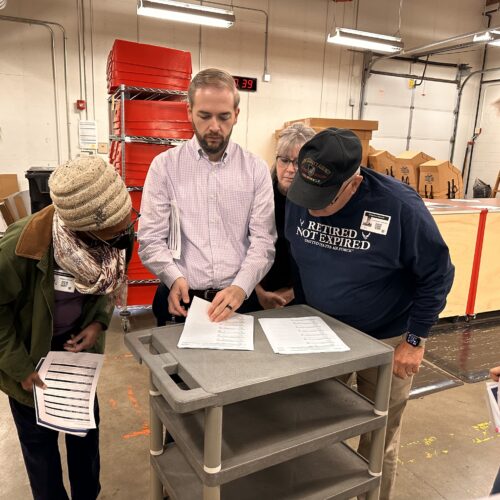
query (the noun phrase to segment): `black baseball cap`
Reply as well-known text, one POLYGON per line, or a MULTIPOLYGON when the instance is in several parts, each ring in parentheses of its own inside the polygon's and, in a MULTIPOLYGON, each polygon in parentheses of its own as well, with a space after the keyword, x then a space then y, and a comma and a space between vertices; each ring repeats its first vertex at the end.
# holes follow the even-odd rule
POLYGON ((335 197, 344 182, 355 174, 361 163, 362 157, 362 148, 359 138, 349 129, 327 128, 317 134, 302 146, 298 158, 298 170, 286 196, 294 203, 307 209, 321 209, 326 207, 335 197))

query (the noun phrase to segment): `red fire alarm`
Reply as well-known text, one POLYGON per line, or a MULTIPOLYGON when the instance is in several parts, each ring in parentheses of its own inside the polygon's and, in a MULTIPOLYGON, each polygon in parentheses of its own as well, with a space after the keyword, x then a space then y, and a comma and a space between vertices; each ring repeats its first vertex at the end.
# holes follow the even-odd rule
POLYGON ((77 110, 85 110, 86 108, 86 104, 85 100, 77 100, 76 102, 76 106, 77 110))

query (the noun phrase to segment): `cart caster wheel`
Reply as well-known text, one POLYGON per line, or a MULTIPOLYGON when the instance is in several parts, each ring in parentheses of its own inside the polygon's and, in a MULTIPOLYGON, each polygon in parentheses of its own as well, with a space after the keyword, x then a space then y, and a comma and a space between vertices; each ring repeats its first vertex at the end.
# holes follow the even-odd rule
POLYGON ((122 329, 124 333, 126 333, 130 331, 130 322, 128 318, 122 318, 121 325, 122 323, 122 329))

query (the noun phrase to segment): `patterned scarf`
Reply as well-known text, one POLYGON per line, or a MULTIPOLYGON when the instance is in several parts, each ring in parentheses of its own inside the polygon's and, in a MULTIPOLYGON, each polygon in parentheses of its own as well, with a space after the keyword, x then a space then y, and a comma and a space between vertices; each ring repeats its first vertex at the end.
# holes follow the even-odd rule
POLYGON ((82 294, 105 295, 117 292, 126 280, 125 269, 125 250, 120 250, 109 246, 96 240, 96 245, 89 245, 78 237, 75 232, 65 227, 55 211, 52 230, 55 262, 64 270, 74 276, 76 289, 82 294))

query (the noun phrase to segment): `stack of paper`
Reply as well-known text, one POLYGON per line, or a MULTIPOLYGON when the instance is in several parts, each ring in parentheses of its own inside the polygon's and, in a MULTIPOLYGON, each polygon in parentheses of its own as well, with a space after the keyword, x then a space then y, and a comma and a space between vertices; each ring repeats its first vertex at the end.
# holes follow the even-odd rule
POLYGON ((180 219, 179 212, 177 204, 173 199, 170 203, 169 233, 168 240, 168 247, 174 259, 179 259, 181 255, 181 242, 180 219))
POLYGON ((224 321, 216 323, 210 321, 207 312, 211 303, 195 296, 188 311, 188 315, 180 338, 177 347, 183 348, 221 349, 234 350, 254 350, 253 335, 253 317, 240 314, 236 314, 224 321))
POLYGON ((41 362, 37 370, 41 378, 47 386, 45 390, 35 386, 34 395, 37 424, 57 431, 80 436, 85 436, 88 430, 96 428, 94 413, 94 406, 96 387, 103 361, 103 355, 90 353, 73 353, 62 351, 51 351, 41 362))
POLYGON ((284 318, 260 318, 259 321, 266 336, 274 352, 278 354, 302 354, 311 353, 348 351, 350 349, 324 321, 319 317, 312 316, 310 317, 284 318))

